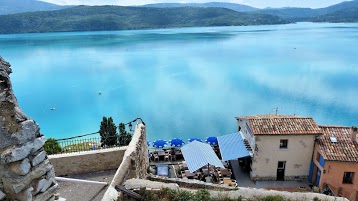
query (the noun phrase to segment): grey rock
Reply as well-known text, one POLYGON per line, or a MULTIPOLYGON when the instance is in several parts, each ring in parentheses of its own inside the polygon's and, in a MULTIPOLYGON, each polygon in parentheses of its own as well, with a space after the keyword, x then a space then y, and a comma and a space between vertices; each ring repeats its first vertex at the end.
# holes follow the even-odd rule
POLYGON ((40 163, 45 160, 46 156, 46 152, 45 151, 41 151, 39 154, 32 159, 32 166, 36 166, 40 163))
POLYGON ((50 199, 52 197, 53 197, 58 187, 58 184, 55 184, 55 185, 51 187, 45 192, 37 194, 34 198, 33 201, 46 201, 50 199))
POLYGON ((28 158, 25 158, 24 160, 16 162, 9 164, 9 167, 11 171, 18 175, 27 175, 25 174, 29 173, 31 167, 30 162, 28 158))
POLYGON ((32 197, 33 199, 32 195, 33 189, 31 186, 30 188, 28 188, 25 190, 24 190, 16 195, 16 197, 18 200, 25 201, 32 201, 32 197))
POLYGON ((17 194, 28 186, 30 185, 33 180, 38 179, 43 176, 50 170, 53 168, 53 167, 49 161, 50 160, 45 160, 45 161, 41 163, 37 166, 30 172, 26 175, 22 177, 16 178, 6 177, 2 178, 3 180, 4 188, 6 192, 12 192, 12 194, 17 194))
POLYGON ((25 158, 29 155, 36 152, 37 151, 43 146, 46 140, 46 138, 44 137, 39 137, 41 138, 36 138, 34 141, 26 143, 24 146, 20 147, 12 147, 5 150, 1 155, 0 159, 2 164, 5 164, 21 160, 25 158))
POLYGON ((0 71, 5 71, 7 75, 8 74, 11 74, 12 72, 11 68, 9 67, 11 66, 9 62, 5 61, 0 55, 0 71))
POLYGON ((35 187, 34 195, 35 193, 35 195, 40 192, 44 192, 53 184, 53 180, 52 178, 50 179, 41 179, 37 184, 35 187))
POLYGON ((7 195, 0 190, 0 200, 3 200, 6 196, 7 195))
POLYGON ((45 176, 46 179, 55 178, 55 174, 54 169, 50 169, 46 174, 46 178, 45 176))
POLYGON ((19 132, 16 132, 11 135, 12 137, 13 138, 17 140, 18 144, 23 144, 29 141, 31 141, 35 139, 36 137, 37 132, 38 134, 39 129, 38 125, 32 120, 26 120, 20 124, 21 127, 19 132))

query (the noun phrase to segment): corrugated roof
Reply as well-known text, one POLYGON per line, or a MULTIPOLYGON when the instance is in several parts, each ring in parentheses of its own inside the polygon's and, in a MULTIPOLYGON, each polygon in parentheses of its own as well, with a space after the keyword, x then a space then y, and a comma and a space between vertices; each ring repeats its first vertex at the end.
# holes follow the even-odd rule
POLYGON ((238 119, 244 119, 249 121, 250 126, 254 135, 290 135, 288 134, 297 135, 319 135, 323 133, 316 123, 311 117, 303 117, 288 115, 275 115, 269 114, 271 115, 261 115, 251 116, 235 117, 238 119))
POLYGON ((217 137, 218 138, 218 142, 222 158, 223 161, 226 161, 239 158, 245 157, 250 155, 239 132, 238 132, 226 135, 217 137))
POLYGON ((181 148, 182 153, 187 165, 190 172, 192 173, 197 170, 208 164, 218 167, 225 168, 224 167, 221 161, 217 156, 212 147, 208 144, 196 141, 194 141, 186 145, 181 148))
POLYGON ((334 126, 318 126, 323 130, 323 135, 319 137, 317 143, 319 147, 320 153, 324 158, 326 160, 332 161, 353 162, 358 162, 358 145, 356 141, 352 141, 351 136, 352 127, 334 126), (337 140, 337 142, 332 142, 330 137, 335 137, 337 140))

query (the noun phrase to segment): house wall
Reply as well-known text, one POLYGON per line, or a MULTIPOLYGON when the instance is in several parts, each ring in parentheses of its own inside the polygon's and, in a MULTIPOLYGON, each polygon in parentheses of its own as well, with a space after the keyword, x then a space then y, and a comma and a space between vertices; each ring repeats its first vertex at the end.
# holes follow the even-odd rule
POLYGON ((286 161, 285 174, 285 180, 303 180, 307 179, 309 173, 312 156, 314 145, 315 136, 311 135, 269 135, 262 135, 258 136, 255 136, 256 148, 255 153, 252 159, 251 171, 250 175, 252 180, 276 180, 277 174, 278 161, 286 161), (279 149, 281 139, 288 139, 288 149, 279 149))
POLYGON ((326 161, 324 169, 322 172, 319 187, 320 191, 321 190, 325 188, 325 184, 328 184, 331 189, 335 194, 339 196, 339 191, 338 193, 340 186, 342 189, 341 194, 342 196, 347 198, 352 201, 358 201, 358 163, 340 162, 338 162, 326 161), (353 180, 353 184, 343 184, 343 178, 344 172, 355 172, 353 180))
POLYGON ((239 119, 238 122, 238 131, 240 131, 243 136, 249 143, 253 153, 255 152, 254 147, 255 149, 255 138, 249 125, 249 123, 248 121, 243 119, 239 119))

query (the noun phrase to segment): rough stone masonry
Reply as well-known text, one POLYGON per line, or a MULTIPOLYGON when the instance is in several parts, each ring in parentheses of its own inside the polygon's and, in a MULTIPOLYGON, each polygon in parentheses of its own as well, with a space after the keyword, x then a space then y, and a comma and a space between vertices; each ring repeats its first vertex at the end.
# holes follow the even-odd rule
POLYGON ((53 167, 47 157, 46 152, 42 149, 46 139, 40 133, 40 129, 36 122, 27 116, 21 111, 16 98, 13 92, 9 75, 12 71, 9 64, 0 55, 0 133, 0 201, 7 200, 16 201, 39 201, 54 200, 54 194, 58 186, 55 180, 55 176, 53 167))

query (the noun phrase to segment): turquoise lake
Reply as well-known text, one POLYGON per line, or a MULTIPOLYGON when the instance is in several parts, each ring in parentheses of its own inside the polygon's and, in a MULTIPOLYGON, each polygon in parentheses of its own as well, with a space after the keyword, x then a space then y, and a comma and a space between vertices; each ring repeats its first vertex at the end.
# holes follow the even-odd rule
POLYGON ((21 108, 40 125, 42 133, 49 137, 64 138, 98 131, 100 122, 103 116, 112 116, 116 123, 130 121, 140 116, 147 124, 147 135, 150 140, 162 139, 198 137, 203 139, 209 136, 217 136, 231 133, 237 130, 235 116, 275 113, 278 107, 278 113, 313 117, 318 124, 329 124, 350 126, 354 125, 358 126, 358 24, 327 24, 299 23, 284 25, 228 27, 185 28, 152 30, 87 32, 0 35, 0 55, 12 65, 13 72, 11 76, 14 90, 21 108), (50 110, 53 106, 57 110, 50 110))

